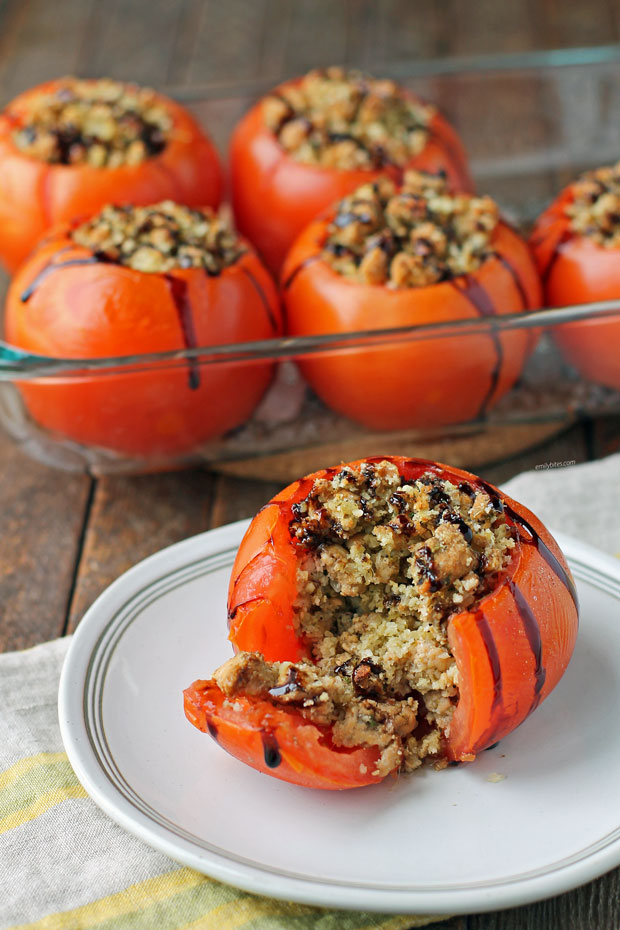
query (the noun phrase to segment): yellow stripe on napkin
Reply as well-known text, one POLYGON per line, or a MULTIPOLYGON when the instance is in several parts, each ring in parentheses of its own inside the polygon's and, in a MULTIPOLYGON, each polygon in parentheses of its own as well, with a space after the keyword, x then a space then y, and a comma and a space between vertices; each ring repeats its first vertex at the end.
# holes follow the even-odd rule
POLYGON ((11 930, 123 930, 130 926, 132 930, 212 930, 242 930, 246 927, 255 930, 324 930, 406 930, 442 920, 440 916, 427 917, 382 915, 327 910, 251 895, 230 886, 221 884, 187 868, 182 868, 131 886, 120 892, 75 909, 51 915, 32 923, 15 926, 11 930))
POLYGON ((33 756, 24 758, 0 774, 0 835, 37 818, 53 807, 69 799, 86 798, 87 794, 72 770, 65 753, 40 753, 33 756))
MULTIPOLYGON (((441 917, 396 916, 327 910, 253 895, 209 878, 188 868, 176 869, 132 885, 118 892, 73 909, 49 915, 35 922, 14 926, 11 930, 126 930, 220 930, 357 930, 406 930, 439 921, 441 917)), ((21 760, 0 774, 0 834, 36 818, 64 800, 88 797, 72 770, 65 753, 41 753, 21 760)))

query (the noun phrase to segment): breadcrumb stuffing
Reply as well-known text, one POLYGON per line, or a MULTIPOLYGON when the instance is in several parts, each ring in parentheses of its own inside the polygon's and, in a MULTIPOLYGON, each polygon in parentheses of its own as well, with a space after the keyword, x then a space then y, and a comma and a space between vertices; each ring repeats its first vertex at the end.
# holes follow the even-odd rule
POLYGON ((400 190, 388 178, 365 184, 340 202, 323 244, 322 257, 338 273, 356 282, 374 285, 385 285, 395 289, 425 286, 475 271, 493 252, 491 239, 499 220, 499 209, 490 197, 450 193, 444 177, 417 171, 407 171, 400 190))
POLYGON ((471 607, 491 590, 511 558, 515 540, 498 501, 467 483, 456 485, 429 471, 408 485, 392 462, 382 461, 343 468, 335 477, 316 480, 308 496, 293 507, 292 534, 299 551, 298 592, 295 614, 296 630, 311 647, 312 661, 268 663, 257 653, 239 653, 216 671, 214 678, 229 699, 240 693, 259 695, 278 705, 291 705, 316 725, 329 727, 334 745, 343 747, 376 746, 381 752, 374 774, 384 775, 393 770, 412 771, 427 760, 444 767, 443 746, 458 697, 458 672, 448 644, 447 627, 451 614, 471 607))
POLYGON ((203 268, 207 273, 215 275, 236 262, 245 249, 228 225, 209 208, 193 209, 168 201, 145 207, 107 205, 94 217, 74 229, 71 235, 75 242, 91 250, 104 260, 115 262, 143 272, 161 273, 177 268, 203 268))
POLYGON ((389 163, 402 166, 423 149, 428 139, 428 125, 436 110, 407 94, 393 80, 373 78, 358 71, 348 71, 340 66, 308 72, 299 82, 287 84, 263 100, 263 116, 265 123, 276 135, 280 143, 290 156, 300 162, 343 170, 379 168, 389 163))
POLYGON ((67 77, 51 92, 43 92, 30 96, 27 113, 13 133, 13 140, 20 150, 31 157, 53 164, 87 164, 95 167, 108 168, 137 164, 161 152, 166 146, 172 126, 172 117, 153 90, 108 79, 84 80, 67 77))
POLYGON ((594 241, 599 245, 608 248, 616 248, 620 243, 620 161, 613 166, 603 167, 583 174, 573 185, 574 200, 566 206, 566 213, 570 219, 570 226, 573 231, 594 241))

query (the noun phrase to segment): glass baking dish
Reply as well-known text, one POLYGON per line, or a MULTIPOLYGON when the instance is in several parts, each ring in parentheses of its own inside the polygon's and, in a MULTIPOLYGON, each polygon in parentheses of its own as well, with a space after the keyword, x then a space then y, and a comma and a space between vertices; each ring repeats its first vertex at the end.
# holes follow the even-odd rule
MULTIPOLYGON (((581 417, 620 412, 620 391, 584 377, 583 367, 561 349, 574 327, 620 327, 620 300, 609 302, 364 333, 287 338, 118 358, 74 360, 31 356, 0 342, 0 423, 26 453, 53 466, 96 473, 149 471, 200 462, 235 474, 285 480, 329 461, 385 453, 413 454, 472 466, 502 458, 543 440, 581 417), (372 380, 392 358, 403 368, 423 350, 437 359, 438 378, 449 378, 452 390, 487 366, 490 400, 498 374, 489 367, 489 347, 498 346, 505 360, 525 332, 537 343, 522 370, 513 372, 511 388, 494 404, 482 402, 462 423, 436 415, 432 423, 417 415, 378 430, 332 410, 328 389, 321 401, 304 380, 303 372, 314 366, 352 361, 362 389, 372 391, 372 380), (253 371, 268 371, 272 384, 246 421, 223 435, 205 435, 191 428, 181 442, 144 443, 121 440, 116 431, 139 434, 143 424, 170 421, 169 390, 197 379, 213 386, 213 397, 203 392, 204 413, 253 371), (60 404, 70 416, 112 425, 84 431, 89 440, 76 440, 74 430, 58 429, 59 418, 44 415, 60 404), (456 346, 468 360, 463 370, 453 368, 456 346), (442 372, 442 358, 450 360, 451 371, 442 372)), ((374 73, 389 74, 438 106, 458 129, 468 151, 477 189, 496 198, 506 219, 524 231, 567 182, 584 169, 616 161, 620 155, 620 49, 614 46, 468 59, 426 61, 406 69, 377 66, 374 73)), ((255 97, 290 75, 275 75, 269 86, 229 85, 216 88, 167 89, 194 111, 224 152, 233 125, 255 97)), ((424 407, 423 390, 417 408, 424 407)))

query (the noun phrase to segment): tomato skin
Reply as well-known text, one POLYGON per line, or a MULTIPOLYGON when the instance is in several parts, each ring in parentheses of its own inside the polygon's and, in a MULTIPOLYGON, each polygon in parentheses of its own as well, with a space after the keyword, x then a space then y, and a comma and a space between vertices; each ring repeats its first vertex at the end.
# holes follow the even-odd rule
MULTIPOLYGON (((578 609, 570 572, 556 542, 532 512, 468 472, 432 462, 393 456, 378 456, 364 461, 391 461, 405 480, 412 482, 428 471, 457 484, 464 481, 485 490, 503 503, 508 520, 516 528, 517 540, 513 557, 494 590, 479 601, 474 610, 454 614, 448 621, 448 636, 459 674, 459 699, 444 748, 448 760, 466 761, 516 728, 554 688, 568 665, 577 637, 578 609)), ((229 592, 230 638, 235 649, 260 651, 265 645, 265 657, 272 661, 294 661, 311 656, 305 643, 291 635, 296 547, 289 530, 294 504, 307 496, 316 478, 331 478, 345 466, 341 465, 303 478, 287 487, 259 512, 244 536, 233 567, 229 592)), ((343 766, 342 752, 324 742, 320 756, 304 749, 303 760, 284 718, 290 718, 290 727, 312 728, 293 708, 278 707, 262 699, 239 697, 241 709, 226 716, 234 724, 222 731, 224 697, 213 681, 195 683, 186 693, 186 714, 203 731, 215 724, 219 742, 234 756, 262 771, 307 787, 351 787, 350 782, 327 786, 323 781, 346 776, 335 776, 333 766, 343 766), (276 733, 276 744, 289 765, 273 772, 264 764, 261 732, 276 733)), ((365 777, 374 770, 365 763, 367 771, 356 775, 365 777)))
POLYGON ((276 707, 268 702, 239 696, 232 701, 227 701, 215 682, 198 680, 184 691, 184 707, 187 718, 199 729, 210 734, 218 743, 232 755, 261 772, 300 786, 336 790, 365 786, 382 781, 380 777, 372 775, 379 757, 377 748, 338 749, 330 747, 329 741, 318 727, 309 723, 297 712, 276 707))
MULTIPOLYGON (((29 352, 65 358, 97 358, 149 353, 186 348, 183 314, 189 315, 196 345, 216 345, 271 337, 281 332, 280 308, 274 283, 252 250, 216 277, 208 277, 200 268, 178 269, 169 274, 145 273, 113 263, 97 263, 90 252, 73 241, 66 226, 52 232, 17 272, 7 296, 5 326, 7 341, 29 352), (183 289, 183 313, 174 295, 174 287, 183 289)), ((272 363, 245 366, 221 364, 192 369, 190 364, 118 375, 96 373, 78 378, 59 378, 21 383, 19 387, 31 417, 40 425, 70 439, 134 456, 176 455, 241 423, 250 415, 273 377, 272 363)))
POLYGON ((242 119, 233 133, 230 149, 230 166, 233 207, 238 228, 255 246, 273 274, 278 274, 288 250, 298 233, 320 213, 361 185, 386 174, 398 182, 407 168, 415 168, 433 173, 445 171, 451 188, 458 190, 472 190, 472 184, 462 143, 455 131, 440 114, 434 114, 429 124, 430 138, 422 152, 401 168, 387 165, 381 169, 344 171, 305 164, 292 159, 282 147, 274 133, 264 124, 260 100, 242 119))
MULTIPOLYGON (((539 335, 534 330, 511 330, 493 336, 487 334, 424 339, 408 342, 403 336, 394 346, 362 349, 299 359, 299 366, 310 385, 328 406, 374 430, 390 430, 412 427, 423 428, 460 422, 484 415, 515 383, 539 335)), ((304 335, 366 331, 478 318, 482 315, 514 313, 539 307, 543 301, 539 277, 526 243, 505 223, 498 224, 491 243, 499 257, 491 257, 472 275, 424 287, 393 290, 384 286, 355 283, 334 271, 320 256, 331 217, 311 223, 300 235, 286 258, 281 277, 289 335, 304 335)))
MULTIPOLYGON (((572 232, 565 209, 575 197, 570 185, 539 218, 532 233, 531 244, 544 283, 545 301, 548 306, 559 307, 620 298, 620 249, 602 247, 589 238, 572 232)), ((620 311, 616 318, 593 318, 556 326, 553 332, 554 339, 570 363, 574 365, 584 378, 620 390, 620 311)))
POLYGON ((162 152, 136 165, 125 165, 114 168, 98 168, 88 165, 51 164, 26 155, 13 143, 12 134, 26 110, 29 100, 40 93, 52 93, 63 85, 63 80, 52 80, 29 90, 15 98, 0 116, 0 259, 10 272, 14 272, 45 232, 52 227, 80 216, 93 215, 107 203, 146 205, 169 199, 189 206, 218 208, 221 199, 223 183, 222 172, 215 147, 187 110, 168 98, 156 94, 156 101, 165 107, 174 119, 170 139, 162 152))

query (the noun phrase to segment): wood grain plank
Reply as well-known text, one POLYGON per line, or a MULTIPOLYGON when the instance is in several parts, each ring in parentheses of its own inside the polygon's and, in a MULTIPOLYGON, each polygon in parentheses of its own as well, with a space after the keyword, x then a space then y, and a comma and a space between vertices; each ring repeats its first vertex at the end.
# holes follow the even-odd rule
POLYGON ((617 415, 598 418, 592 422, 591 429, 592 457, 596 459, 600 458, 620 452, 620 416, 617 415))
POLYGON ((617 930, 620 925, 620 870, 616 869, 595 881, 564 895, 525 907, 517 908, 495 913, 469 917, 468 930, 553 930, 610 930, 617 930))
POLYGON ((102 478, 97 482, 76 579, 75 589, 69 612, 68 630, 73 631, 86 610, 103 590, 122 573, 142 559, 167 546, 208 529, 214 481, 209 473, 199 470, 185 472, 142 476, 102 478))
POLYGON ((553 439, 523 453, 512 457, 507 461, 488 465, 480 469, 481 476, 495 485, 503 483, 521 472, 532 470, 545 465, 552 465, 557 468, 560 463, 566 464, 581 463, 589 460, 590 454, 585 427, 583 423, 579 423, 557 436, 553 439))
POLYGON ((146 5, 143 0, 110 0, 105 3, 95 4, 89 26, 89 34, 81 50, 80 73, 86 76, 106 76, 156 86, 165 84, 174 47, 180 15, 180 8, 177 0, 162 0, 146 5))
POLYGON ((266 0, 260 49, 260 56, 257 76, 261 81, 279 83, 285 76, 286 52, 289 44, 290 28, 294 12, 294 6, 287 0, 266 0))
MULTIPOLYGON (((233 3, 222 4, 216 0, 204 0, 195 43, 187 73, 187 82, 201 84, 231 82, 254 78, 259 74, 261 57, 261 41, 265 20, 265 0, 237 0, 233 3)), ((280 28, 275 21, 272 28, 280 28)))
POLYGON ((74 569, 91 483, 88 477, 53 470, 29 459, 2 433, 0 437, 0 499, 2 506, 2 530, 0 534, 0 651, 26 648, 61 635, 72 585, 74 569))
POLYGON ((264 504, 283 488, 280 482, 256 481, 221 476, 217 478, 213 506, 210 518, 210 527, 215 527, 246 518, 252 518, 264 504))
POLYGON ((65 0, 61 3, 50 3, 46 0, 27 0, 15 14, 9 34, 0 41, 7 46, 0 48, 0 96, 3 104, 18 93, 45 80, 77 71, 79 61, 79 50, 89 21, 91 0, 65 0))
POLYGON ((588 2, 561 2, 561 0, 541 0, 532 6, 536 25, 536 30, 545 47, 556 48, 607 44, 617 40, 617 5, 611 0, 588 0, 588 2))
POLYGON ((541 37, 537 29, 529 2, 499 3, 495 0, 479 0, 474 4, 464 4, 458 0, 453 0, 447 5, 441 26, 442 31, 449 34, 449 54, 470 55, 521 51, 534 49, 541 46, 541 37))
POLYGON ((347 49, 347 6, 343 3, 334 3, 330 0, 298 0, 294 5, 294 14, 290 27, 285 67, 288 74, 299 74, 315 67, 324 67, 334 64, 338 64, 345 60, 347 49))
POLYGON ((375 47, 376 60, 388 63, 395 62, 413 62, 417 59, 424 59, 444 56, 450 52, 453 41, 453 26, 450 0, 440 0, 423 6, 403 0, 382 0, 379 7, 380 18, 376 32, 377 40, 375 47))
POLYGON ((365 71, 371 72, 376 68, 378 63, 386 60, 386 38, 389 32, 386 21, 387 17, 385 0, 349 0, 346 4, 346 39, 344 63, 349 67, 358 68, 365 71))

